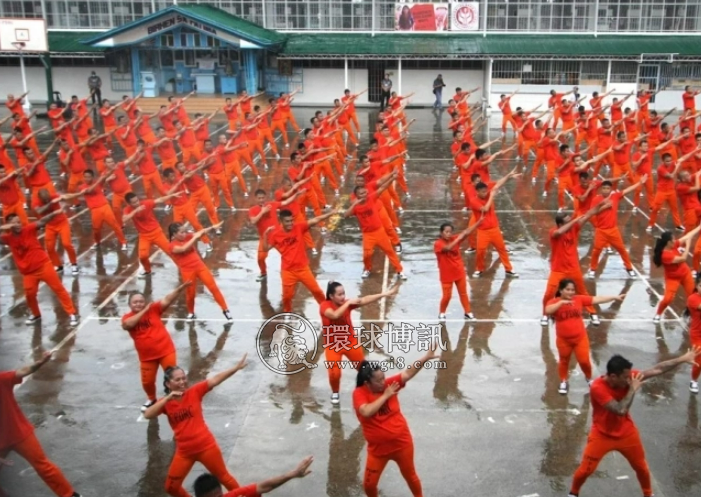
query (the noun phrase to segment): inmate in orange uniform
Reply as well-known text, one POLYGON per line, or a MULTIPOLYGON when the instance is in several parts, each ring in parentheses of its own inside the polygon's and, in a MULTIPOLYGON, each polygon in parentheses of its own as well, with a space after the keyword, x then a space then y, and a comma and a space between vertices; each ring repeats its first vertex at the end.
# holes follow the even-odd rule
POLYGON ((681 226, 681 221, 678 209, 678 202, 675 187, 675 176, 677 167, 675 163, 665 156, 665 161, 658 166, 657 175, 657 188, 654 200, 651 207, 651 211, 647 228, 650 232, 655 225, 659 210, 661 209, 666 202, 673 218, 674 226, 681 226))
POLYGON ((87 185, 81 192, 85 199, 87 207, 90 209, 93 231, 94 241, 97 246, 101 243, 101 230, 103 223, 108 225, 114 232, 120 244, 125 246, 126 242, 121 226, 117 222, 114 213, 105 196, 101 185, 97 185, 93 190, 89 189, 91 185, 87 185))
POLYGON ((134 213, 131 218, 139 235, 138 242, 138 254, 139 260, 146 273, 151 273, 150 252, 152 244, 158 246, 165 254, 170 255, 169 244, 153 211, 156 204, 153 200, 146 200, 140 202, 136 208, 129 205, 125 208, 124 213, 127 216, 134 213))
POLYGON ((360 225, 363 239, 363 257, 364 271, 369 272, 372 270, 372 258, 375 247, 379 247, 385 254, 388 258, 390 263, 398 274, 403 273, 403 268, 395 251, 383 226, 378 213, 377 197, 377 192, 371 194, 366 191, 366 196, 364 201, 355 205, 352 210, 352 214, 356 216, 360 225))
MULTIPOLYGON (((117 221, 121 227, 123 224, 123 209, 126 202, 125 198, 127 194, 132 192, 131 186, 126 173, 126 166, 124 162, 119 162, 112 168, 110 170, 107 182, 112 192, 112 198, 111 205, 117 221)), ((112 161, 108 163, 112 166, 112 161)))
POLYGON ((623 197, 623 193, 619 191, 612 191, 607 198, 599 195, 594 198, 592 202, 592 208, 605 201, 611 201, 611 208, 599 212, 596 217, 594 240, 590 264, 590 273, 595 273, 598 265, 600 255, 604 248, 609 246, 618 251, 624 264, 626 271, 632 272, 633 266, 628 253, 626 249, 617 223, 618 207, 620 201, 623 197))
MULTIPOLYGON (((657 308, 656 315, 660 317, 673 300, 680 286, 683 287, 687 297, 691 295, 694 290, 694 281, 689 266, 685 261, 675 262, 675 258, 680 256, 679 248, 682 246, 679 240, 676 240, 671 248, 666 248, 662 251, 661 260, 664 269, 665 285, 665 293, 657 308)), ((693 230, 692 236, 698 230, 693 230)))
MULTIPOLYGON (((45 239, 44 239, 46 250, 54 266, 59 267, 63 267, 63 260, 58 254, 56 248, 56 242, 60 238, 64 250, 68 256, 70 263, 75 267, 77 263, 76 252, 71 239, 71 231, 68 217, 62 212, 49 220, 45 226, 45 239)), ((56 211, 61 209, 60 205, 56 204, 52 204, 40 217, 51 214, 56 211)), ((31 204, 36 213, 38 208, 47 205, 39 199, 31 204)), ((60 196, 49 194, 47 203, 56 200, 60 196)))
MULTIPOLYGON (((182 183, 180 183, 180 179, 174 171, 171 177, 173 182, 170 181, 169 176, 166 176, 165 186, 170 187, 169 194, 174 193, 178 194, 170 199, 173 208, 173 222, 178 223, 188 222, 195 231, 201 231, 203 228, 191 203, 187 191, 182 183)), ((203 235, 201 239, 203 243, 210 245, 211 241, 207 235, 203 235)))
POLYGON ((57 296, 64 311, 71 316, 76 315, 76 311, 70 296, 62 284, 51 261, 37 239, 38 223, 31 223, 24 226, 17 232, 14 228, 0 235, 0 242, 8 246, 12 253, 14 261, 23 278, 23 282, 27 304, 35 318, 41 316, 37 298, 39 283, 43 282, 52 289, 57 296))
POLYGON ((6 176, 0 178, 0 204, 2 207, 3 218, 15 213, 19 217, 22 224, 28 224, 28 218, 24 206, 24 199, 21 195, 21 191, 15 176, 10 177, 6 176))
MULTIPOLYGON (((691 346, 701 347, 701 295, 697 290, 688 296, 687 305, 690 315, 689 334, 691 346)), ((698 382, 699 377, 701 374, 701 362, 697 356, 696 364, 692 366, 691 377, 692 382, 698 382)), ((698 390, 698 385, 696 385, 696 389, 698 390)))
POLYGON ((257 253, 257 262, 261 272, 259 278, 262 279, 267 275, 267 268, 266 261, 268 254, 268 250, 265 250, 264 240, 266 231, 271 227, 275 227, 279 226, 277 216, 277 212, 281 207, 282 203, 276 201, 268 202, 263 205, 255 205, 249 209, 249 218, 252 219, 260 215, 263 209, 267 207, 267 212, 263 214, 256 224, 256 228, 259 234, 259 241, 257 253))
POLYGON ((216 302, 225 313, 228 311, 228 307, 222 294, 211 273, 204 263, 199 253, 194 245, 180 253, 175 253, 174 249, 179 248, 189 243, 193 238, 193 234, 186 234, 182 240, 175 239, 169 245, 168 250, 177 266, 180 270, 182 281, 193 283, 186 288, 186 306, 189 314, 194 314, 196 289, 196 282, 198 279, 208 288, 216 302))
POLYGON ((309 224, 306 222, 294 223, 289 231, 285 230, 283 226, 274 227, 267 235, 267 243, 281 253, 281 271, 283 291, 283 312, 292 312, 292 301, 297 283, 301 282, 313 295, 318 304, 326 298, 311 271, 303 238, 310 228, 309 224))
MULTIPOLYGON (((177 365, 176 349, 170 336, 162 320, 163 308, 160 301, 149 304, 147 311, 133 328, 127 330, 134 342, 140 363, 141 379, 142 387, 147 396, 148 400, 156 401, 156 379, 159 365, 164 370, 177 365)), ((122 317, 122 323, 138 313, 131 311, 122 317)))
POLYGON ((351 318, 351 312, 360 306, 350 304, 340 318, 333 320, 324 315, 327 310, 336 311, 341 307, 331 300, 324 300, 320 306, 320 313, 322 324, 323 341, 326 364, 330 364, 328 371, 329 383, 333 393, 337 394, 340 390, 341 372, 342 367, 340 365, 344 355, 351 365, 357 369, 364 358, 363 347, 359 344, 357 334, 353 326, 351 318))
MULTIPOLYGON (((367 384, 355 389, 353 393, 353 405, 367 443, 367 458, 363 485, 367 497, 378 497, 378 485, 380 477, 387 463, 391 460, 396 462, 414 497, 419 497, 423 496, 421 483, 414 465, 414 450, 413 439, 406 420, 401 412, 398 395, 393 395, 387 399, 377 413, 369 417, 365 417, 360 414, 360 407, 375 402, 384 393, 374 393, 367 384)), ((402 388, 406 386, 401 373, 385 379, 383 390, 396 383, 402 388)))
MULTIPOLYGON (((558 371, 561 382, 566 382, 569 376, 569 364, 573 352, 587 381, 591 381, 592 373, 592 368, 590 360, 590 350, 588 336, 585 329, 582 315, 583 307, 592 308, 593 298, 587 295, 575 295, 551 315, 555 322, 556 334, 556 345, 559 355, 558 371)), ((559 296, 548 301, 546 307, 555 304, 565 299, 559 296)))
POLYGON ((467 277, 465 268, 460 249, 460 242, 456 243, 451 249, 447 247, 454 242, 462 235, 453 235, 447 240, 442 237, 437 239, 434 244, 434 252, 436 256, 439 270, 439 274, 442 290, 442 296, 439 309, 439 314, 445 314, 451 298, 453 286, 457 288, 459 298, 466 317, 471 314, 471 308, 469 298, 467 291, 467 277))
POLYGON ((47 458, 34 432, 34 427, 23 414, 15 398, 13 391, 15 386, 21 384, 23 380, 15 371, 0 372, 0 427, 0 458, 4 459, 11 452, 15 452, 25 459, 57 497, 72 497, 76 495, 72 486, 67 480, 59 468, 47 458))
POLYGON ((167 415, 169 423, 174 433, 176 448, 166 481, 166 490, 172 497, 191 497, 189 493, 183 488, 182 483, 192 468, 195 462, 199 462, 223 484, 229 491, 239 487, 238 483, 228 471, 218 444, 205 423, 202 411, 202 401, 204 397, 210 390, 207 381, 202 381, 187 389, 179 399, 172 399, 166 402, 162 411, 167 415))
POLYGON ((478 194, 471 198, 471 207, 474 219, 484 218, 477 230, 477 239, 475 269, 478 277, 485 269, 485 264, 486 252, 489 246, 494 246, 505 269, 507 275, 513 274, 513 268, 511 264, 501 231, 493 203, 490 202, 491 197, 496 193, 497 189, 490 189, 490 193, 486 197, 482 198, 478 194), (490 203, 488 210, 484 213, 481 209, 490 203))

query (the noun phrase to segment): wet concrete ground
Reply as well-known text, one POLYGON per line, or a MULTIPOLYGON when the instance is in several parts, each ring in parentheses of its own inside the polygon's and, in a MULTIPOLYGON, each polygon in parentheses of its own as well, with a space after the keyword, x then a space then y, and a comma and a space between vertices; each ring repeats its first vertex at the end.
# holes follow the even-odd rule
MULTIPOLYGON (((548 234, 557 207, 555 195, 542 199, 542 177, 534 187, 528 178, 510 182, 497 203, 501 225, 520 279, 506 279, 495 254, 489 255, 494 267, 469 287, 476 323, 464 324, 456 296, 439 331, 448 348, 440 355, 446 369, 422 371, 399 396, 413 434, 416 465, 427 496, 478 495, 548 497, 566 495, 591 423, 586 383, 575 369, 568 397, 559 395, 554 331, 539 327, 541 299, 548 273, 548 234)), ((177 348, 179 361, 194 382, 233 365, 247 352, 250 365, 207 396, 204 413, 233 474, 244 484, 290 470, 303 456, 315 455, 312 475, 290 483, 272 495, 341 497, 361 495, 366 448, 350 399, 356 375, 343 373, 340 409, 331 406, 326 372, 323 366, 287 378, 269 371, 256 355, 255 337, 262 322, 282 309, 278 253, 270 251, 268 282, 256 284, 258 232, 247 224, 247 212, 221 212, 225 230, 206 259, 233 311, 235 324, 226 328, 219 309, 207 291, 197 293, 197 323, 186 323, 184 300, 179 300, 170 311, 168 326, 177 348)), ((82 211, 71 221, 82 275, 62 277, 80 310, 82 321, 76 336, 48 364, 15 392, 46 451, 84 496, 161 496, 174 445, 167 420, 143 421, 138 410, 144 399, 139 380, 139 366, 131 339, 119 326, 118 318, 127 311, 127 293, 138 289, 157 300, 179 284, 176 266, 163 254, 154 254, 154 277, 139 281, 133 225, 127 227, 130 250, 122 253, 111 236, 100 251, 91 251, 90 215, 82 211)), ((412 196, 402 217, 403 262, 409 279, 401 285, 398 296, 364 308, 354 315, 355 325, 392 322, 437 324, 440 289, 432 246, 440 224, 448 219, 461 229, 467 221, 458 183, 449 180, 451 168, 447 116, 417 109, 408 115, 418 119, 409 138, 408 180, 412 196)), ((602 258, 599 279, 586 282, 590 293, 602 295, 629 293, 625 303, 602 306, 602 326, 588 328, 595 368, 599 374, 612 354, 621 353, 641 368, 675 355, 686 348, 688 338, 679 319, 684 303, 680 295, 660 326, 652 325, 655 304, 663 290, 662 272, 651 264, 653 237, 644 232, 647 219, 623 201, 619 219, 639 277, 631 281, 617 255, 602 258)), ((646 384, 634 403, 633 415, 641 430, 658 497, 697 495, 701 489, 701 442, 697 398, 688 392, 689 368, 685 367, 646 384)), ((20 279, 7 250, 0 251, 0 370, 17 368, 57 345, 70 331, 67 317, 46 287, 40 291, 43 324, 35 329, 22 324, 28 315, 20 279)), ((312 232, 320 253, 310 263, 323 289, 330 278, 344 283, 348 296, 378 293, 391 277, 384 256, 376 253, 373 277, 362 281, 360 235, 355 218, 336 223, 327 235, 312 232)), ((581 496, 640 495, 635 475, 621 455, 610 454, 582 490, 581 496)), ((0 483, 10 495, 43 497, 51 494, 23 460, 14 454, 15 466, 3 468, 0 483)), ((408 490, 395 465, 389 464, 379 485, 384 497, 408 496, 408 490)), ((269 191, 277 187, 288 161, 269 159, 272 169, 259 184, 269 191)), ((318 321, 318 307, 307 291, 299 289, 294 309, 318 321)), ((587 226, 579 241, 583 267, 587 264, 592 232, 587 226)), ((516 164, 511 158, 495 164, 493 177, 501 177, 516 164)), ((347 204, 352 182, 350 173, 337 204, 347 204)), ((406 354, 395 351, 391 355, 410 361, 422 355, 415 348, 406 354)), ((236 190, 236 207, 245 208, 254 202, 236 190)), ((297 122, 307 122, 314 109, 296 109, 297 122)), ((197 464, 186 481, 187 488, 204 469, 197 464)), ((361 109, 361 124, 366 131, 373 119, 361 109)), ((473 255, 464 255, 470 274, 474 269, 473 255)), ((659 224, 671 227, 671 221, 661 215, 659 224)), ((171 216, 159 213, 164 228, 171 216)), ((375 352, 369 358, 386 358, 375 352)))

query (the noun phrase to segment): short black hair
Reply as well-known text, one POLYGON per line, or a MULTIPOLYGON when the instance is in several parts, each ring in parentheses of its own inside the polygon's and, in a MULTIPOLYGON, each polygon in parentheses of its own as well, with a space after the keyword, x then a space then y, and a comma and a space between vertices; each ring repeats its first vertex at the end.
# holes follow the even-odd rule
POLYGON ((193 488, 196 497, 201 497, 221 487, 221 485, 217 478, 212 475, 207 473, 201 475, 195 480, 193 488))
POLYGON ((621 375, 624 371, 632 368, 633 364, 622 356, 617 354, 608 361, 606 367, 607 375, 621 375))
POLYGON ((291 211, 287 209, 286 209, 279 211, 279 217, 282 218, 292 217, 293 215, 291 211))

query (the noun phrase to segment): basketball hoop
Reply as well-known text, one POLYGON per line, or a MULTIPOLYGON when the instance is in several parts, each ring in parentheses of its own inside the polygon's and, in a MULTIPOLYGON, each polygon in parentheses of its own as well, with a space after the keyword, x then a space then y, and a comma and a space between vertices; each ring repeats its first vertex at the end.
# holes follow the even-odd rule
POLYGON ((26 47, 26 43, 24 42, 12 42, 12 44, 16 49, 20 51, 26 47))

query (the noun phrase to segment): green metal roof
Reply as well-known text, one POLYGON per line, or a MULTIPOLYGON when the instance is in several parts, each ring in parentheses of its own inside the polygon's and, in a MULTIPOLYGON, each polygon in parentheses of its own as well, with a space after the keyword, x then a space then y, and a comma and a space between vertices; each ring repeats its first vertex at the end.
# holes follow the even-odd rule
POLYGON ((80 42, 91 34, 85 31, 48 31, 48 44, 50 53, 94 53, 98 54, 104 51, 104 48, 98 47, 93 47, 80 42))
POLYGON ((262 47, 274 50, 286 40, 286 35, 265 28, 207 4, 178 4, 156 12, 150 15, 84 40, 86 44, 93 45, 144 24, 147 24, 159 18, 169 14, 177 13, 218 29, 262 47))
POLYGON ((392 33, 369 34, 349 33, 290 33, 280 57, 298 58, 335 55, 353 57, 384 56, 390 58, 402 56, 431 58, 457 57, 488 58, 492 56, 511 56, 515 57, 546 56, 569 58, 640 58, 641 54, 679 54, 674 57, 701 58, 701 36, 653 36, 601 35, 597 37, 590 35, 517 35, 495 34, 490 35, 449 33, 440 34, 392 33))

